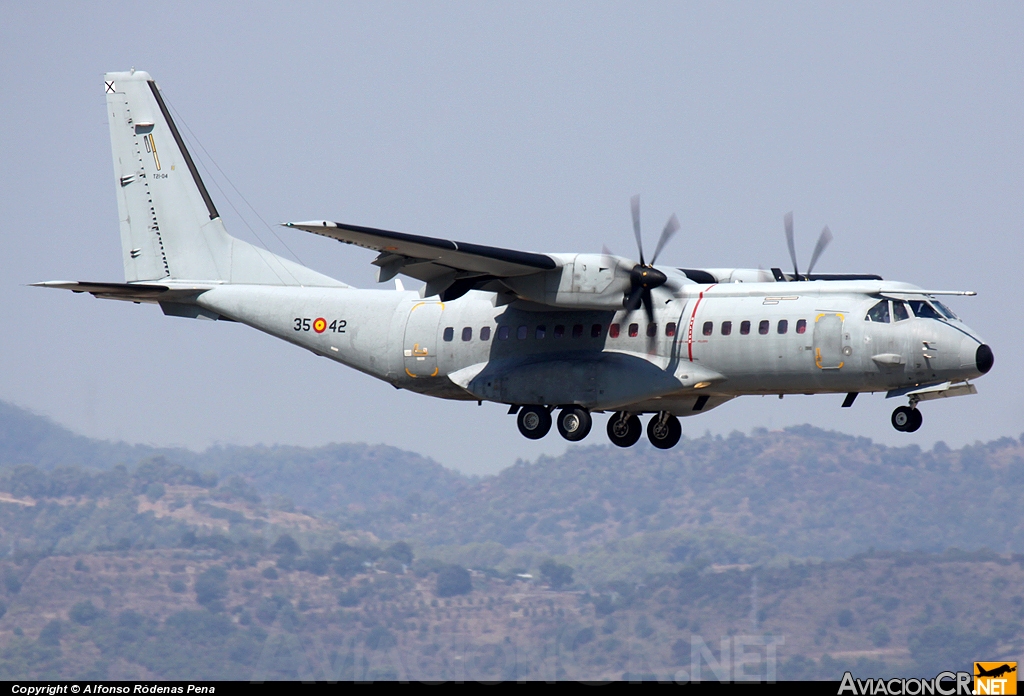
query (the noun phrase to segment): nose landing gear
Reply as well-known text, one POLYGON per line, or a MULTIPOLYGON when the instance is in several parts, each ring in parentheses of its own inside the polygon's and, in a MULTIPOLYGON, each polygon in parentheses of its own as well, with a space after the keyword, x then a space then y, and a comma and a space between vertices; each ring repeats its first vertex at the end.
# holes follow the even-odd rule
POLYGON ((920 411, 915 407, 901 406, 894 410, 891 417, 891 423, 896 430, 902 432, 916 432, 921 426, 923 421, 923 417, 920 411))

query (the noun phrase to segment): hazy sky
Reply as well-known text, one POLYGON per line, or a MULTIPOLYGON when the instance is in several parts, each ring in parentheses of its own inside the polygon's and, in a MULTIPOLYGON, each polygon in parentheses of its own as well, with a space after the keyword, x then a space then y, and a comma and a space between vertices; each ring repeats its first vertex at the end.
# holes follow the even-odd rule
MULTIPOLYGON (((641 193, 649 246, 670 212, 678 212, 683 229, 661 258, 666 264, 714 267, 788 266, 781 216, 793 209, 802 263, 825 223, 837 236, 818 270, 872 272, 929 288, 976 289, 978 296, 948 303, 994 347, 995 370, 978 381, 979 396, 924 404, 925 425, 916 435, 897 434, 887 422, 895 401, 865 394, 852 409, 840 409, 841 396, 740 399, 682 424, 689 435, 806 423, 894 443, 972 442, 1024 431, 1020 270, 1024 203, 1024 3, 441 3, 17 3, 1 1, 0 192, 0 396, 91 436, 157 444, 382 442, 418 451, 465 471, 487 472, 568 446, 555 432, 537 444, 523 439, 503 406, 442 402, 405 392, 242 326, 164 317, 159 309, 24 286, 40 279, 123 280, 102 73, 134 67, 150 71, 187 128, 242 194, 266 222, 323 218, 473 242, 540 251, 599 251, 604 243, 623 255, 633 253, 628 197, 641 193)), ((373 253, 293 230, 268 231, 219 174, 207 182, 232 234, 269 247, 286 255, 282 241, 307 265, 361 287, 374 286, 373 253)), ((587 443, 605 443, 604 418, 599 418, 587 443)))

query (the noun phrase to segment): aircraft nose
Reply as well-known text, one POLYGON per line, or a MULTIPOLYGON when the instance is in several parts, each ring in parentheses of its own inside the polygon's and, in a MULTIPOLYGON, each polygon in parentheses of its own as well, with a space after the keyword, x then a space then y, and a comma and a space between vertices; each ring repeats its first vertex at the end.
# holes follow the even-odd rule
POLYGON ((992 349, 986 344, 982 344, 977 347, 975 355, 975 360, 977 368, 982 374, 987 373, 992 367, 994 363, 994 355, 992 349))

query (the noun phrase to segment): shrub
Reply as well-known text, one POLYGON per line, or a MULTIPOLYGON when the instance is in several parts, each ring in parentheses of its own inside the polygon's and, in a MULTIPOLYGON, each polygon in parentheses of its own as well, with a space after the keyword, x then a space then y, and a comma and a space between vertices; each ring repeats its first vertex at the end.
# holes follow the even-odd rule
POLYGON ((870 632, 869 637, 873 645, 877 647, 886 647, 891 641, 891 637, 887 628, 883 625, 879 624, 872 628, 870 632))
POLYGON ((76 623, 83 625, 89 625, 100 616, 100 611, 92 602, 87 600, 74 605, 69 612, 69 618, 76 623))
POLYGON ((290 534, 282 534, 271 547, 270 551, 277 553, 289 555, 297 555, 301 553, 301 549, 297 541, 290 534))
POLYGON ((62 629, 60 621, 55 619, 48 622, 40 632, 39 641, 42 645, 53 646, 59 646, 62 629))
POLYGON ((227 596, 227 571, 221 566, 213 566, 199 575, 195 582, 196 601, 212 611, 221 610, 221 600, 227 596))

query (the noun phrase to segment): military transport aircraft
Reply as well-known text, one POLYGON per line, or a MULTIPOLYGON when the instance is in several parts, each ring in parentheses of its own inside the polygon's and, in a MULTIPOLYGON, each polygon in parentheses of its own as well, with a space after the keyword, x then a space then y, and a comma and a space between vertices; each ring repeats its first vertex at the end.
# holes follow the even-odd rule
POLYGON ((553 418, 562 437, 579 442, 590 432, 593 413, 611 413, 606 430, 612 443, 628 448, 642 437, 641 415, 650 414, 647 437, 658 449, 674 447, 682 434, 678 417, 703 413, 741 395, 842 393, 848 408, 861 391, 909 399, 892 413, 892 426, 908 433, 921 427, 920 401, 976 393, 971 380, 991 370, 994 352, 935 296, 970 292, 931 291, 870 275, 811 274, 812 268, 832 236, 825 228, 806 274, 798 271, 790 215, 784 222, 794 273, 753 269, 679 269, 654 264, 679 225, 674 216, 668 222, 648 263, 641 244, 639 199, 633 198, 632 216, 639 261, 610 254, 533 253, 323 221, 290 223, 286 225, 375 251, 380 283, 403 275, 426 283, 421 291, 406 291, 397 278, 395 290, 357 289, 229 235, 155 83, 145 71, 107 73, 105 84, 126 283, 51 281, 37 285, 90 293, 96 297, 159 304, 165 315, 241 322, 407 390, 447 399, 507 404, 523 435, 534 440, 548 434, 553 418))

